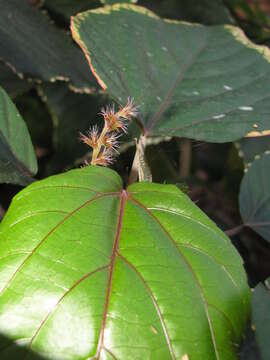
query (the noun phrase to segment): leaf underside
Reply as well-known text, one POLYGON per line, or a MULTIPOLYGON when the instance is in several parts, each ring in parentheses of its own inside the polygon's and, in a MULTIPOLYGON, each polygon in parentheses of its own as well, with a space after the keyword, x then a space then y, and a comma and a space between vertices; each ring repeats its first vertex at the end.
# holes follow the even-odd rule
POLYGON ((270 241, 270 184, 269 180, 270 176, 270 154, 268 150, 266 153, 257 156, 253 163, 249 166, 241 184, 239 197, 240 211, 244 224, 250 227, 264 238, 265 240, 270 241))
POLYGON ((270 76, 269 49, 256 46, 249 42, 240 29, 228 25, 211 27, 161 19, 138 5, 117 4, 96 10, 87 11, 72 18, 72 31, 74 40, 79 44, 86 56, 93 72, 102 87, 119 102, 124 104, 128 95, 134 98, 141 110, 143 123, 147 136, 182 136, 205 141, 223 142, 235 140, 242 137, 254 129, 260 131, 269 130, 270 101, 268 101, 270 76))
MULTIPOLYGON (((134 184, 123 191, 120 177, 113 170, 90 166, 51 177, 31 185, 17 195, 0 226, 0 333, 16 342, 24 341, 29 349, 51 359, 180 359, 186 354, 193 360, 210 359, 228 360, 237 359, 236 350, 247 321, 249 310, 249 292, 241 259, 227 237, 176 186, 145 183, 134 184)), ((1 359, 8 359, 9 345, 0 344, 1 359)))
POLYGON ((34 151, 28 130, 18 111, 5 91, 0 86, 0 182, 20 184, 25 185, 31 182, 31 176, 36 174, 37 170, 37 163, 34 151))

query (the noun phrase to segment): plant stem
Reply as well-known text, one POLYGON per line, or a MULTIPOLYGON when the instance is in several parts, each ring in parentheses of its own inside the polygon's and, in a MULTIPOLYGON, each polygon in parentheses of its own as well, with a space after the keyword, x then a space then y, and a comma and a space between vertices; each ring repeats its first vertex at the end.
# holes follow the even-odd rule
POLYGON ((241 224, 241 225, 235 227, 231 229, 225 231, 225 233, 227 236, 231 237, 241 232, 242 230, 245 226, 245 224, 241 224))
POLYGON ((93 149, 93 153, 91 163, 91 165, 95 164, 95 162, 99 155, 104 138, 108 131, 106 121, 103 128, 103 129, 100 135, 98 140, 97 147, 93 149))
POLYGON ((180 159, 179 164, 180 169, 179 172, 179 176, 180 180, 184 180, 185 179, 190 175, 190 171, 192 158, 192 153, 191 140, 189 139, 185 139, 185 138, 179 140, 180 159))

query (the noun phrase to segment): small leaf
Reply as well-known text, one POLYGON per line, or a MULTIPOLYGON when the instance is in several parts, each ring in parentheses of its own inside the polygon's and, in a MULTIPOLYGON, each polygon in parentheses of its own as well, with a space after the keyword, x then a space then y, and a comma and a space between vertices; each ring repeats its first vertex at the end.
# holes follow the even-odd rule
POLYGON ((56 28, 51 22, 48 17, 37 9, 29 5, 27 1, 15 0, 6 1, 0 0, 1 17, 0 18, 0 58, 12 65, 18 73, 23 74, 27 77, 49 81, 54 81, 58 79, 72 82, 73 86, 89 92, 96 86, 96 82, 89 69, 83 55, 74 45, 71 40, 65 32, 56 28))
POLYGON ((107 90, 118 102, 123 103, 128 95, 134 98, 142 113, 142 120, 147 136, 181 136, 201 140, 217 142, 231 141, 242 137, 252 130, 255 122, 260 130, 269 130, 270 101, 267 102, 270 76, 270 49, 256 46, 248 40, 240 29, 232 26, 205 26, 161 19, 140 6, 125 4, 117 4, 99 9, 85 12, 72 18, 72 29, 73 37, 84 51, 92 71, 102 88, 107 90))
POLYGON ((32 182, 31 176, 36 174, 37 170, 37 164, 35 154, 27 128, 17 109, 4 90, 0 86, 0 182, 20 184, 25 185, 32 182))
MULTIPOLYGON (((261 356, 261 360, 269 360, 270 358, 269 336, 270 332, 270 290, 262 284, 256 285, 256 287, 252 295, 252 319, 255 329, 255 333, 261 356)), ((266 281, 269 287, 270 278, 266 281)))
POLYGON ((250 227, 268 241, 270 242, 270 184, 269 180, 270 176, 270 152, 264 153, 266 154, 258 155, 251 165, 249 166, 241 184, 239 198, 240 212, 245 225, 250 227))
MULTIPOLYGON (((123 190, 121 178, 112 170, 95 166, 70 171, 32 184, 16 196, 0 226, 0 333, 12 340, 24 340, 28 349, 51 359, 151 359, 180 359, 187 354, 191 360, 237 360, 236 347, 244 333, 249 313, 249 291, 241 258, 222 231, 184 194, 174 186, 146 183, 133 184, 127 190, 123 190)), ((0 356, 4 358, 8 349, 0 345, 0 356)))

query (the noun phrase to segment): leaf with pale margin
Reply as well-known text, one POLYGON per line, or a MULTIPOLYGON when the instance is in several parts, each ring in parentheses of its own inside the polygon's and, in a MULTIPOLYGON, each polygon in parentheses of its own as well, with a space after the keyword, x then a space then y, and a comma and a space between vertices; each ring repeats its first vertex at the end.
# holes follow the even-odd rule
POLYGON ((252 137, 244 138, 237 142, 236 145, 239 150, 239 155, 243 157, 245 164, 249 163, 253 161, 257 155, 261 155, 263 153, 268 150, 270 150, 270 136, 268 135, 269 136, 252 137))
MULTIPOLYGON (((89 358, 104 359, 181 359, 185 353, 193 360, 237 360, 236 346, 244 332, 249 314, 250 294, 240 256, 224 234, 187 196, 174 186, 151 183, 137 183, 123 190, 121 178, 112 170, 95 166, 70 171, 32 184, 16 196, 0 226, 0 333, 12 340, 24 339, 28 349, 46 357, 72 360, 89 358)), ((5 354, 5 349, 0 351, 1 359, 5 354)))
POLYGON ((0 86, 0 183, 10 183, 26 185, 33 181, 31 176, 36 174, 37 170, 37 162, 31 140, 26 126, 18 111, 5 91, 0 86))
POLYGON ((10 97, 14 98, 19 95, 30 90, 33 85, 29 82, 28 82, 24 79, 20 79, 17 74, 14 73, 8 66, 1 62, 0 63, 0 86, 8 93, 10 97))
POLYGON ((73 86, 87 92, 96 87, 96 82, 88 67, 85 59, 81 53, 72 42, 68 35, 63 31, 56 28, 51 22, 48 17, 37 9, 29 5, 27 1, 15 0, 0 0, 1 17, 0 18, 0 58, 14 67, 17 72, 31 78, 52 81, 58 79, 68 81, 70 80, 73 86))
POLYGON ((240 188, 239 200, 240 208, 240 212, 245 226, 249 226, 266 240, 270 242, 270 181, 269 183, 270 175, 270 152, 267 152, 259 156, 252 162, 243 178, 240 188))
POLYGON ((242 137, 253 129, 253 123, 257 124, 260 130, 269 129, 270 103, 269 98, 270 62, 269 48, 252 45, 239 28, 231 26, 205 26, 161 19, 143 8, 135 5, 118 4, 99 9, 85 12, 72 18, 72 29, 73 37, 84 51, 93 72, 102 87, 120 103, 125 103, 127 96, 134 97, 141 110, 146 136, 181 136, 205 141, 222 142, 235 140, 242 137))
POLYGON ((270 358, 269 336, 270 332, 270 286, 269 288, 270 282, 270 277, 266 282, 266 287, 262 284, 257 285, 252 294, 252 319, 255 326, 255 333, 261 356, 261 360, 269 360, 270 358))

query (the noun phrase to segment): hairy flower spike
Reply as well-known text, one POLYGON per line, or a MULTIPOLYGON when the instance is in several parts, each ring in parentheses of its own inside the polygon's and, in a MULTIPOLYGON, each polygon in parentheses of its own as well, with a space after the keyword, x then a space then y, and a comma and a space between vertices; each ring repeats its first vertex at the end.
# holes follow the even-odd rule
POLYGON ((80 139, 81 141, 94 149, 95 148, 98 146, 99 133, 98 129, 96 125, 94 125, 87 133, 87 135, 80 133, 80 139))
POLYGON ((136 106, 135 107, 134 99, 128 98, 128 100, 127 104, 123 107, 122 106, 118 112, 118 116, 119 116, 126 119, 130 120, 132 117, 136 117, 138 114, 138 110, 136 106))
POLYGON ((118 152, 117 150, 119 146, 118 140, 120 131, 127 132, 128 122, 133 117, 137 116, 138 112, 133 99, 128 98, 127 104, 123 107, 120 107, 120 110, 116 113, 114 105, 105 107, 101 110, 101 114, 104 119, 104 125, 103 129, 100 134, 97 126, 93 126, 87 133, 86 135, 80 133, 80 140, 84 143, 91 147, 92 147, 93 151, 91 165, 100 165, 107 166, 113 162, 113 152, 118 152))

